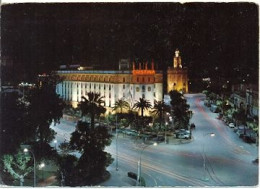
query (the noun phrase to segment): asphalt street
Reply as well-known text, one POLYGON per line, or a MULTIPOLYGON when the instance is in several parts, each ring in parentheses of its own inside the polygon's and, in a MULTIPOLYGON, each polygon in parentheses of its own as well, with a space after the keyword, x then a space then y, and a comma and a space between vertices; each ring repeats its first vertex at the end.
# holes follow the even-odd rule
MULTIPOLYGON (((248 144, 244 142, 234 133, 232 129, 225 125, 223 121, 216 119, 217 114, 211 112, 208 108, 204 106, 203 101, 204 96, 200 94, 187 94, 185 96, 193 112, 193 116, 191 122, 195 123, 196 128, 192 134, 193 140, 189 143, 177 145, 161 143, 156 146, 150 145, 143 150, 141 157, 141 173, 146 182, 146 186, 150 187, 157 186, 168 186, 170 187, 177 186, 254 186, 258 185, 258 165, 254 165, 252 162, 258 155, 258 147, 254 144, 248 144), (209 133, 213 133, 216 135, 212 137, 209 133)), ((105 150, 113 155, 114 161, 108 168, 111 173, 111 179, 101 184, 101 186, 131 186, 136 184, 131 179, 127 178, 127 172, 131 171, 137 173, 137 163, 140 157, 140 152, 143 146, 142 141, 138 141, 128 136, 124 136, 120 134, 118 138, 118 150, 116 153, 116 138, 114 137, 111 145, 105 150), (116 157, 118 157, 118 162, 119 170, 116 172, 116 157)), ((61 123, 53 127, 57 133, 57 145, 65 140, 69 140, 70 133, 75 130, 75 123, 63 120, 62 119, 61 123)))

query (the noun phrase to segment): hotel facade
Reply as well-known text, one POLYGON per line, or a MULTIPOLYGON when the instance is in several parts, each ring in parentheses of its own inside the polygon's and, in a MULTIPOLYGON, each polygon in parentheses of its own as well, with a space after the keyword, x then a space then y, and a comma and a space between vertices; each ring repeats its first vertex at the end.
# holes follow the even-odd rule
MULTIPOLYGON (((85 70, 82 67, 78 66, 77 70, 66 69, 57 71, 58 75, 63 78, 63 82, 59 83, 56 88, 56 92, 66 101, 72 104, 74 108, 81 100, 81 96, 86 96, 88 92, 100 93, 104 97, 105 105, 110 111, 117 100, 121 99, 126 101, 130 104, 131 108, 135 102, 139 100, 139 98, 144 98, 150 102, 153 107, 155 101, 159 101, 163 100, 163 71, 159 70, 155 70, 154 62, 148 63, 132 63, 127 59, 119 61, 119 70, 85 70)), ((178 72, 178 76, 171 76, 176 73, 167 72, 167 85, 173 86, 180 81, 182 86, 187 84, 187 82, 183 80, 188 76, 183 76, 178 72)), ((168 70, 175 70, 174 65, 173 68, 168 68, 168 70)), ((184 92, 188 92, 188 88, 184 88, 184 92)), ((182 68, 179 67, 175 69, 181 70, 182 68)), ((179 90, 183 90, 183 88, 178 88, 179 90)))

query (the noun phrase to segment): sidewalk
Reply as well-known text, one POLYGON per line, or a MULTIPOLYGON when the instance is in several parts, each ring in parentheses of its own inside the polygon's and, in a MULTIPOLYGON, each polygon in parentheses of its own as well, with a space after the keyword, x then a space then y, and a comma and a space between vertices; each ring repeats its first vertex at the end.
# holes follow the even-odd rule
POLYGON ((56 182, 57 180, 56 181, 56 176, 50 176, 50 177, 41 182, 40 181, 37 185, 37 187, 42 187, 49 186, 56 182))
POLYGON ((136 186, 136 182, 135 180, 128 177, 126 172, 124 172, 121 170, 116 171, 114 166, 109 166, 107 170, 108 171, 110 172, 110 178, 106 181, 100 184, 100 186, 118 187, 129 187, 136 186))

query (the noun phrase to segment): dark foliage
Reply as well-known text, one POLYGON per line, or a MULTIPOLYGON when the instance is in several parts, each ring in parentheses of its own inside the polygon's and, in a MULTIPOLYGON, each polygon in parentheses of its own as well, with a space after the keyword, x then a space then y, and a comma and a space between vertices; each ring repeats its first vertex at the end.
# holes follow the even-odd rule
POLYGON ((81 155, 75 166, 76 173, 69 178, 66 179, 74 180, 74 185, 76 186, 85 185, 89 185, 93 184, 94 180, 104 175, 106 171, 106 167, 111 164, 113 160, 110 154, 104 151, 104 148, 110 144, 112 135, 110 135, 105 127, 101 126, 95 127, 93 130, 89 124, 89 123, 79 121, 76 128, 76 131, 72 133, 70 144, 72 149, 79 151, 81 155))

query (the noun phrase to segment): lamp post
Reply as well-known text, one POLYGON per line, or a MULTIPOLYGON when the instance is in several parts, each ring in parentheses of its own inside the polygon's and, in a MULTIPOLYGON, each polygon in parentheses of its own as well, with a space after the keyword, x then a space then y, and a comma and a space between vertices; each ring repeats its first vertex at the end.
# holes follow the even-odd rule
MULTIPOLYGON (((204 180, 207 181, 208 179, 206 176, 206 165, 205 150, 205 144, 203 141, 203 162, 204 176, 204 180)), ((214 137, 215 135, 215 133, 207 133, 203 135, 205 137, 209 135, 211 136, 209 137, 214 137)))
POLYGON ((42 180, 44 180, 43 169, 45 166, 44 162, 43 164, 42 162, 39 166, 39 170, 40 168, 42 172, 42 180))
POLYGON ((32 186, 36 187, 36 164, 35 157, 34 153, 30 150, 27 149, 29 148, 24 148, 24 151, 25 153, 30 152, 32 154, 34 163, 34 185, 32 186))
POLYGON ((141 159, 142 161, 141 157, 144 150, 149 146, 154 145, 152 146, 157 146, 157 145, 156 141, 155 143, 148 145, 145 146, 140 149, 140 152, 138 164, 138 172, 137 179, 137 183, 140 187, 140 185, 141 181, 140 183, 141 175, 141 159))
POLYGON ((118 171, 118 134, 117 121, 117 113, 116 115, 116 171, 118 171))
POLYGON ((55 138, 54 142, 55 146, 55 150, 57 150, 57 140, 55 138))
POLYGON ((168 122, 166 122, 165 125, 165 144, 167 144, 167 136, 166 131, 168 124, 168 122))

